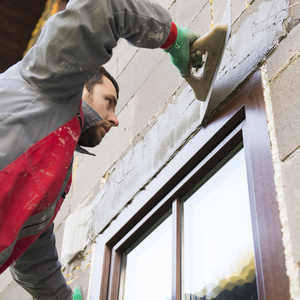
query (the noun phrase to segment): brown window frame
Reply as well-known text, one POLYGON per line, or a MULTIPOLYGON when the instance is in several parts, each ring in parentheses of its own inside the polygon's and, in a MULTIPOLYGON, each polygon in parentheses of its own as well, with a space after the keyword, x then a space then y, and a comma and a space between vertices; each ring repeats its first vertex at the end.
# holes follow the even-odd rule
POLYGON ((128 205, 103 233, 100 240, 103 245, 103 260, 101 273, 100 300, 117 300, 119 291, 119 281, 121 270, 121 257, 123 252, 172 207, 173 223, 173 251, 174 255, 172 266, 172 299, 181 299, 181 246, 181 223, 182 207, 180 198, 204 176, 202 174, 208 173, 237 146, 242 142, 245 152, 254 242, 257 286, 259 299, 277 299, 286 300, 290 299, 289 290, 289 282, 286 272, 284 252, 282 241, 281 227, 276 196, 270 145, 264 102, 263 89, 260 71, 257 71, 231 98, 228 102, 206 125, 191 136, 177 153, 152 181, 140 192, 132 203, 128 205))

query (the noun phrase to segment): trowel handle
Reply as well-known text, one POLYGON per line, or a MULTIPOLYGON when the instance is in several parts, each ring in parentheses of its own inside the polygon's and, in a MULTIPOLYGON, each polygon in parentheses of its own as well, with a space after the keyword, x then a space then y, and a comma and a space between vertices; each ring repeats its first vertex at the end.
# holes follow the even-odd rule
POLYGON ((227 41, 227 34, 228 28, 226 23, 218 23, 206 34, 197 40, 192 44, 190 48, 191 56, 199 50, 202 52, 207 52, 207 56, 204 64, 203 75, 198 77, 192 74, 192 68, 189 76, 185 78, 194 91, 196 98, 201 101, 204 101, 210 96, 214 82, 216 78, 222 57, 227 41))
POLYGON ((192 43, 190 47, 190 54, 194 53, 198 50, 199 50, 210 52, 208 51, 213 50, 217 47, 216 46, 220 44, 220 37, 223 41, 227 33, 227 24, 225 23, 216 23, 218 24, 214 25, 210 31, 192 43))

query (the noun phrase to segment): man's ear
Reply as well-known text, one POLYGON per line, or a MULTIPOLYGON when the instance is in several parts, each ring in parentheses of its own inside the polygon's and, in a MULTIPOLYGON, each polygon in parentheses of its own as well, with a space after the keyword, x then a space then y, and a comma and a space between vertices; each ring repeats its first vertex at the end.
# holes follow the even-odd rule
POLYGON ((87 102, 89 102, 89 93, 86 87, 84 86, 82 95, 82 99, 87 102))

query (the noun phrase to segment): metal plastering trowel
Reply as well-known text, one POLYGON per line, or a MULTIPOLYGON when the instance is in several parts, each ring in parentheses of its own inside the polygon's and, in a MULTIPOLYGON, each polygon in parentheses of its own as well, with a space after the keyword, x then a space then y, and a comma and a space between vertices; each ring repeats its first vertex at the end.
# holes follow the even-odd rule
POLYGON ((195 74, 194 70, 192 68, 190 75, 185 78, 188 83, 192 88, 194 92, 197 99, 204 102, 209 100, 212 92, 215 81, 217 77, 218 72, 230 33, 231 29, 231 5, 230 0, 228 0, 223 17, 222 22, 215 24, 209 32, 200 38, 195 41, 190 47, 191 51, 191 56, 198 51, 203 54, 204 59, 204 63, 200 71, 203 73, 200 75, 195 74))

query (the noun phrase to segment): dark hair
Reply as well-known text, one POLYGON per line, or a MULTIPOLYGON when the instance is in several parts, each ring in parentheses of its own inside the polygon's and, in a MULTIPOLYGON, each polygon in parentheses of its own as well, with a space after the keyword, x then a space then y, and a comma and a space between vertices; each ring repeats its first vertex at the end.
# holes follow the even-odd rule
POLYGON ((100 85, 103 81, 103 76, 106 76, 113 84, 116 90, 117 96, 118 99, 119 95, 119 86, 117 82, 109 72, 102 66, 101 67, 95 70, 90 78, 85 84, 85 86, 89 93, 90 93, 95 85, 96 84, 100 83, 100 85))

